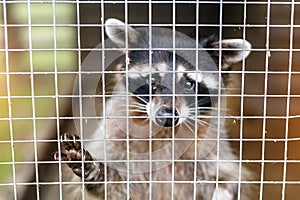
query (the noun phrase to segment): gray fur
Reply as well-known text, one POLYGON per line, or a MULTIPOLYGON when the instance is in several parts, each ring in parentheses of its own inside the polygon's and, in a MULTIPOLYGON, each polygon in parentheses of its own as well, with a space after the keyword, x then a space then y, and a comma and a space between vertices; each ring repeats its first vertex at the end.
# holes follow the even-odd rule
MULTIPOLYGON (((120 181, 106 185, 99 183, 103 187, 97 187, 96 191, 85 187, 85 199, 103 199, 106 195, 108 199, 126 199, 128 195, 132 199, 149 199, 151 193, 152 199, 193 199, 210 200, 214 199, 231 200, 237 199, 238 194, 239 168, 239 163, 231 160, 239 160, 229 142, 219 138, 228 138, 226 128, 219 125, 220 120, 211 120, 203 118, 203 123, 188 127, 181 124, 171 128, 164 128, 160 127, 150 120, 126 119, 127 113, 125 108, 127 108, 126 97, 119 96, 108 100, 105 108, 106 120, 100 120, 98 129, 84 138, 94 142, 85 142, 84 146, 94 158, 95 163, 105 160, 125 160, 121 162, 107 162, 106 176, 106 181, 120 181), (218 192, 216 192, 216 178, 218 174, 218 192), (151 169, 149 163, 150 155, 152 160, 151 169), (126 139, 142 139, 146 139, 141 141, 126 139), (133 181, 127 186, 127 180, 133 181), (128 156, 130 161, 135 160, 138 162, 128 162, 128 156), (117 119, 113 116, 124 116, 117 119), (153 141, 149 142, 150 134, 153 141), (151 145, 152 152, 148 152, 151 145), (149 133, 150 127, 153 133, 149 133), (162 163, 156 160, 163 160, 162 163), (195 138, 200 139, 195 142, 195 138), (172 186, 172 181, 176 182, 172 186), (195 156, 197 161, 195 164, 195 156), (225 182, 232 181, 232 183, 225 182)), ((145 40, 148 36, 148 31, 137 32, 129 26, 126 32, 124 23, 114 19, 109 19, 106 23, 106 34, 121 47, 126 46, 121 33, 125 31, 128 36, 128 46, 145 47, 145 40)), ((171 36, 167 33, 158 38, 152 37, 153 46, 172 47, 168 42, 171 36)), ((69 198, 80 199, 82 194, 81 185, 73 186, 65 193, 69 198)), ((206 65, 215 65, 210 57, 204 52, 200 52, 204 59, 198 61, 199 65, 193 69, 198 72, 206 65)), ((251 199, 252 186, 242 186, 240 193, 242 200, 251 199)), ((251 180, 253 174, 243 167, 241 180, 251 180)), ((117 86, 118 91, 126 91, 124 82, 120 82, 117 86)), ((194 44, 179 39, 177 45, 186 46, 194 44)), ((219 112, 213 108, 206 116, 218 116, 219 112)), ((136 105, 139 99, 129 98, 129 105, 136 105)), ((73 179, 79 181, 82 179, 72 174, 73 179)), ((242 59, 231 59, 231 61, 239 61, 242 59)), ((66 166, 66 172, 72 172, 66 166)), ((214 102, 213 107, 219 106, 214 102)), ((153 104, 157 103, 154 97, 153 104)), ((239 56, 246 57, 245 55, 239 54, 239 56)))

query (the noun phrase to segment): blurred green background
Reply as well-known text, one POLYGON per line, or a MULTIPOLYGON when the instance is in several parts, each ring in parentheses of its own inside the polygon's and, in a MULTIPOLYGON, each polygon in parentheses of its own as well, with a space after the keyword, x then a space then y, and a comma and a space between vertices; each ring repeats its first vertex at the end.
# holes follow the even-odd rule
MULTIPOLYGON (((6 3, 6 13, 2 3, 0 7, 0 64, 0 150, 1 154, 0 159, 0 184, 14 183, 14 170, 12 162, 15 162, 17 169, 22 167, 27 174, 16 174, 16 181, 23 180, 27 175, 30 180, 31 171, 25 169, 35 167, 29 163, 34 161, 43 154, 44 149, 43 145, 37 145, 36 152, 34 149, 35 144, 34 139, 37 139, 41 141, 56 138, 56 116, 62 115, 67 111, 69 101, 67 97, 71 90, 78 64, 77 26, 76 17, 76 4, 62 3, 58 1, 54 3, 48 2, 43 3, 31 1, 30 3, 6 3), (8 44, 5 44, 6 36, 6 32, 8 44), (8 48, 8 53, 6 57, 5 52, 8 48), (21 164, 22 160, 28 164, 21 164)), ((12 192, 13 186, 0 187, 0 195, 2 190, 12 192)))

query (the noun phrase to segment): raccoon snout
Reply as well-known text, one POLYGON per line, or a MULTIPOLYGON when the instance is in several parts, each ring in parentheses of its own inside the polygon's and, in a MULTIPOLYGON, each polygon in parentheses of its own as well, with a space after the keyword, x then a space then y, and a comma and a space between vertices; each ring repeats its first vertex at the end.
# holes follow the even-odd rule
POLYGON ((174 113, 172 109, 164 107, 160 107, 156 113, 155 116, 155 122, 159 125, 165 127, 169 127, 176 126, 178 124, 179 120, 179 115, 176 109, 174 109, 174 113))

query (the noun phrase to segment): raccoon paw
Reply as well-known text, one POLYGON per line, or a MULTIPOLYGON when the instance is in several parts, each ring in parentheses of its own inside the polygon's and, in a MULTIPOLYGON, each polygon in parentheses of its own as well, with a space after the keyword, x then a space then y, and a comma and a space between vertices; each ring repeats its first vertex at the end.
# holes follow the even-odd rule
POLYGON ((65 153, 58 154, 60 153, 58 151, 54 153, 54 160, 58 160, 57 161, 60 159, 63 161, 71 161, 66 164, 73 170, 73 171, 77 176, 82 177, 82 172, 84 172, 84 178, 86 178, 90 172, 94 168, 94 164, 91 162, 87 162, 89 161, 93 161, 93 159, 89 152, 84 149, 81 144, 80 138, 76 135, 74 134, 64 133, 61 137, 61 143, 65 152, 65 153), (82 166, 84 166, 84 170, 82 170, 82 166))

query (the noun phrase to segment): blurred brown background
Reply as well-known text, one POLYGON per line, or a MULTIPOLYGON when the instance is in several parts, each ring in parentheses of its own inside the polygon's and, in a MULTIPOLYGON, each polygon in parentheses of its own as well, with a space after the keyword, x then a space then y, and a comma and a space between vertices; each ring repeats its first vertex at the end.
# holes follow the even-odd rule
MULTIPOLYGON (((128 13, 128 24, 148 24, 150 16, 153 24, 172 24, 174 13, 178 30, 191 36, 195 35, 196 26, 183 26, 196 23, 196 17, 199 17, 199 31, 202 36, 218 35, 220 26, 220 6, 218 2, 200 3, 198 13, 194 3, 176 3, 174 12, 172 3, 131 3, 127 5, 123 3, 102 3, 83 0, 78 9, 74 3, 42 3, 38 1, 30 3, 6 3, 6 12, 2 12, 5 6, 1 6, 1 30, 0 105, 0 147, 2 154, 0 158, 0 183, 13 183, 13 169, 10 163, 12 159, 12 140, 14 151, 14 159, 17 169, 16 182, 47 181, 45 174, 50 173, 48 161, 52 161, 52 154, 54 150, 58 131, 63 125, 63 120, 57 121, 56 116, 70 116, 69 112, 72 88, 78 65, 92 49, 102 41, 101 18, 106 19, 112 17, 125 20, 125 14, 128 13), (36 156, 34 152, 35 138, 39 140, 36 156), (7 82, 6 67, 12 72, 9 76, 9 85, 7 82), (7 96, 12 95, 10 110, 7 96), (5 46, 10 49, 8 55, 5 54, 5 46), (39 169, 39 178, 35 173, 35 168, 39 169), (33 161, 22 165, 21 161, 33 161), (43 161, 36 166, 35 160, 43 161), (31 20, 32 30, 27 26, 31 20), (36 97, 32 103, 32 95, 36 97), (4 35, 7 30, 8 38, 4 35), (59 94, 59 98, 52 98, 59 94), (10 117, 15 118, 10 122, 10 117), (79 9, 79 15, 75 12, 79 9), (76 35, 80 32, 80 38, 76 35), (36 49, 30 52, 30 48, 36 49), (31 112, 35 107, 35 113, 31 112), (31 120, 34 116, 37 120, 31 120), (80 46, 81 52, 77 51, 80 46)), ((244 79, 243 99, 244 103, 241 108, 241 97, 230 97, 230 115, 239 116, 243 112, 244 119, 235 118, 227 120, 232 132, 232 138, 239 138, 242 129, 242 137, 249 140, 242 143, 242 159, 253 161, 245 164, 257 172, 259 181, 263 172, 263 180, 268 182, 263 185, 263 199, 282 199, 282 184, 275 181, 287 181, 285 188, 285 199, 290 200, 298 199, 300 195, 300 175, 299 171, 300 149, 300 140, 284 140, 288 138, 300 138, 300 108, 299 104, 300 86, 300 4, 291 5, 289 1, 265 3, 248 1, 247 4, 231 1, 227 4, 225 0, 222 6, 222 38, 242 38, 244 30, 246 39, 252 43, 254 49, 246 62, 244 73, 236 73, 233 78, 234 94, 240 94, 241 83, 244 79), (290 46, 291 25, 293 21, 293 32, 292 45, 290 46), (265 162, 262 171, 262 157, 265 162), (262 138, 267 139, 263 143, 262 138), (285 158, 288 162, 284 163, 285 158)), ((17 187, 19 198, 36 199, 36 186, 26 187, 21 185, 17 187)), ((13 186, 0 186, 0 191, 13 191, 13 186)), ((52 186, 40 185, 40 191, 46 190, 52 186)), ((237 141, 234 145, 238 152, 241 144, 237 141)), ((238 64, 233 70, 242 70, 242 65, 238 64)))

